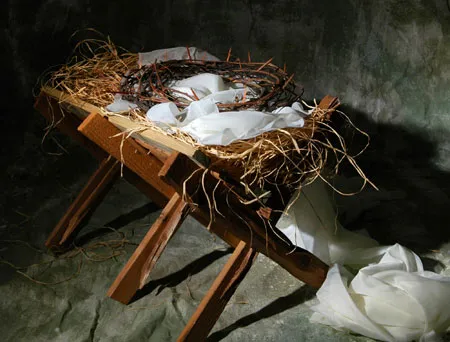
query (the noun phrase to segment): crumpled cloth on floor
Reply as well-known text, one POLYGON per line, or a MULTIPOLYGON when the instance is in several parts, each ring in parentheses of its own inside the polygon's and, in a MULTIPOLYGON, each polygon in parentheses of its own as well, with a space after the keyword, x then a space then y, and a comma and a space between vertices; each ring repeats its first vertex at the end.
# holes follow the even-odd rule
MULTIPOLYGON (((155 105, 149 109, 146 115, 148 119, 167 131, 177 128, 193 137, 200 143, 204 145, 228 145, 237 140, 253 138, 265 132, 288 127, 304 127, 304 117, 312 113, 312 110, 305 110, 300 102, 296 102, 289 106, 278 108, 270 113, 252 110, 224 112, 219 112, 218 103, 224 104, 233 103, 237 101, 248 101, 259 96, 253 90, 241 84, 226 84, 220 76, 209 73, 205 73, 174 82, 167 87, 173 90, 172 95, 180 98, 187 99, 191 101, 188 107, 181 112, 172 101, 155 105)), ((139 65, 151 64, 156 61, 189 59, 187 48, 177 48, 156 50, 148 53, 139 54, 139 65)), ((105 108, 111 112, 120 112, 135 108, 135 104, 122 99, 122 95, 116 95, 114 102, 105 108)), ((215 61, 219 59, 206 52, 193 47, 190 51, 191 58, 215 61)))
POLYGON ((424 342, 439 341, 439 334, 450 329, 450 307, 448 303, 450 296, 450 278, 424 270, 420 258, 413 252, 398 244, 386 247, 377 246, 375 241, 365 236, 351 232, 343 228, 336 222, 333 208, 323 182, 317 181, 312 184, 304 187, 296 201, 292 203, 286 214, 281 217, 277 226, 293 243, 313 253, 331 266, 324 283, 317 293, 317 304, 312 306, 313 314, 310 321, 329 325, 337 329, 361 334, 382 341, 406 341, 419 340, 424 342))

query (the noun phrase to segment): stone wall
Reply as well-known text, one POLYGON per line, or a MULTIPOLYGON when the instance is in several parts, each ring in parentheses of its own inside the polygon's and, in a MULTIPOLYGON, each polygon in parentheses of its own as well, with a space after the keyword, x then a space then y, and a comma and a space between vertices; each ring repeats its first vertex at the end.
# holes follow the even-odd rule
MULTIPOLYGON (((2 92, 4 109, 1 115, 3 161, 7 167, 23 153, 23 146, 37 149, 45 122, 32 110, 33 96, 32 91, 37 79, 47 68, 64 62, 77 41, 90 33, 84 29, 94 29, 109 35, 115 43, 135 52, 174 46, 197 46, 223 57, 231 46, 235 55, 245 58, 250 51, 253 59, 263 61, 273 57, 276 64, 286 63, 289 71, 295 72, 296 80, 305 87, 305 99, 319 98, 326 94, 338 95, 344 105, 343 109, 372 134, 372 147, 360 162, 381 188, 387 191, 390 199, 398 195, 396 203, 407 202, 397 209, 398 213, 425 212, 423 226, 447 219, 444 214, 449 205, 446 170, 450 167, 448 132, 450 128, 450 8, 446 0, 394 0, 372 1, 342 0, 338 1, 286 0, 271 1, 253 0, 202 1, 198 0, 142 1, 43 0, 39 1, 11 0, 2 4, 1 67, 5 88, 2 92), (77 30, 82 31, 70 39, 77 30)), ((377 219, 393 209, 391 201, 384 207, 382 199, 378 210, 368 215, 377 219)))

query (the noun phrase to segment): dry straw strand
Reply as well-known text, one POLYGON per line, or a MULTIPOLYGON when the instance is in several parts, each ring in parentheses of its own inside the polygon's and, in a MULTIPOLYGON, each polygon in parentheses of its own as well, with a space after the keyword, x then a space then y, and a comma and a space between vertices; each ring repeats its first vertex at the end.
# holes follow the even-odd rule
MULTIPOLYGON (((82 100, 100 107, 105 107, 114 100, 115 95, 119 94, 136 103, 139 107, 124 113, 110 114, 125 116, 139 125, 143 130, 151 129, 193 146, 208 156, 211 160, 210 170, 227 174, 238 183, 243 183, 247 189, 257 189, 285 187, 293 191, 319 177, 333 187, 323 174, 326 166, 330 166, 333 175, 337 173, 340 165, 346 160, 364 180, 363 187, 366 183, 375 187, 358 166, 355 159, 362 151, 352 156, 348 155, 346 142, 330 123, 330 115, 335 109, 320 109, 316 102, 312 105, 304 104, 313 111, 305 120, 304 127, 280 129, 264 133, 255 138, 236 141, 227 146, 206 146, 198 143, 195 139, 176 128, 167 130, 146 119, 144 113, 148 108, 157 103, 172 101, 182 110, 191 102, 185 98, 187 94, 177 94, 169 87, 169 81, 181 79, 203 72, 215 73, 223 77, 225 81, 244 84, 260 96, 252 98, 247 95, 231 104, 218 104, 220 111, 239 110, 271 110, 301 100, 293 80, 294 76, 273 64, 271 59, 261 63, 252 62, 249 54, 248 63, 231 57, 231 48, 225 61, 213 62, 202 60, 167 61, 139 67, 137 54, 130 53, 115 46, 111 41, 87 40, 77 44, 75 56, 51 75, 47 85, 65 92, 76 99, 82 100)), ((358 133, 368 136, 356 127, 345 114, 339 112, 358 133)), ((193 92, 192 101, 199 97, 193 92)), ((129 137, 132 132, 128 132, 124 137, 129 137)), ((337 193, 345 194, 336 188, 337 193)))

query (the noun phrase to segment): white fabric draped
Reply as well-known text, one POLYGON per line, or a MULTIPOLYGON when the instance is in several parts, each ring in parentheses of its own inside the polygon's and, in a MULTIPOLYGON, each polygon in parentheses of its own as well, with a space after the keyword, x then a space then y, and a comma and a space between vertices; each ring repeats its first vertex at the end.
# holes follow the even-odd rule
POLYGON ((314 313, 310 321, 329 325, 337 329, 355 332, 382 341, 439 341, 439 334, 450 328, 450 278, 432 272, 424 271, 420 258, 410 250, 398 244, 386 247, 376 246, 376 242, 368 237, 345 230, 335 220, 335 214, 324 184, 316 181, 311 185, 305 187, 288 211, 278 222, 277 227, 295 244, 313 253, 331 266, 324 283, 317 293, 317 304, 311 307, 314 313), (355 275, 349 271, 359 269, 355 275))
MULTIPOLYGON (((169 130, 175 127, 189 134, 202 144, 207 145, 228 145, 237 140, 253 138, 265 132, 281 128, 292 127, 302 127, 304 123, 304 117, 310 114, 313 110, 305 110, 300 102, 296 102, 290 106, 278 108, 272 112, 246 111, 219 112, 217 104, 227 104, 239 101, 247 101, 259 96, 253 90, 241 84, 226 84, 220 76, 208 73, 204 73, 168 84, 167 87, 172 90, 172 95, 181 99, 190 101, 189 107, 180 112, 174 103, 169 102, 155 105, 148 110, 147 118, 162 128, 169 130)), ((146 65, 165 60, 181 60, 190 58, 186 47, 175 47, 177 48, 163 49, 139 54, 139 66, 146 65)), ((117 95, 114 102, 106 107, 107 111, 116 112, 128 111, 137 105, 122 99, 122 95, 117 95)), ((191 58, 212 61, 217 61, 217 58, 204 51, 191 47, 189 51, 191 58)))
MULTIPOLYGON (((208 73, 204 73, 175 82, 167 87, 173 91, 174 96, 191 101, 188 107, 180 112, 174 103, 168 102, 154 105, 146 113, 147 118, 163 129, 170 130, 175 127, 189 134, 202 144, 207 145, 228 145, 237 140, 253 138, 265 132, 281 128, 292 127, 302 127, 304 123, 304 117, 310 114, 313 110, 304 110, 300 102, 296 102, 289 106, 278 108, 272 112, 265 112, 248 110, 242 111, 219 112, 218 103, 224 104, 233 103, 237 101, 246 101, 256 97, 252 90, 241 85, 226 85, 220 76, 208 73), (195 97, 199 100, 191 100, 195 97)), ((114 112, 126 111, 137 106, 123 99, 118 95, 113 103, 107 106, 107 110, 114 112)))

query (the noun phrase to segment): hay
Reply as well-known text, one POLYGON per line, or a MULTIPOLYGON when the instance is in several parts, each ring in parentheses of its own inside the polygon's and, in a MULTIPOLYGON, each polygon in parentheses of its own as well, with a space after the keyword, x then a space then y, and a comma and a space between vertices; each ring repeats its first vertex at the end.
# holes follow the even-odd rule
POLYGON ((99 107, 105 107, 114 101, 114 96, 119 90, 119 85, 123 76, 128 69, 133 68, 137 65, 138 55, 122 51, 109 41, 105 42, 100 40, 87 40, 79 43, 75 49, 75 53, 66 64, 62 65, 58 70, 50 74, 50 78, 46 82, 47 86, 63 91, 74 98, 85 101, 99 107))
POLYGON ((221 77, 225 83, 238 85, 242 89, 245 85, 246 91, 242 98, 238 98, 232 103, 216 103, 221 112, 232 111, 252 110, 270 112, 280 107, 289 106, 301 97, 303 89, 298 89, 293 81, 293 75, 289 75, 283 70, 267 61, 263 63, 247 62, 187 60, 169 60, 128 70, 121 82, 121 93, 125 99, 137 104, 141 110, 146 111, 155 104, 169 101, 175 103, 179 109, 185 109, 192 101, 199 100, 194 91, 192 95, 171 88, 171 84, 175 81, 185 79, 203 73, 215 74, 221 77))
MULTIPOLYGON (((316 103, 312 107, 313 113, 305 119, 305 127, 280 129, 264 133, 252 139, 237 141, 227 146, 207 146, 199 144, 190 136, 175 128, 168 133, 145 118, 145 109, 156 103, 174 100, 167 91, 164 81, 174 69, 181 70, 179 66, 188 68, 173 77, 191 76, 200 70, 215 71, 232 81, 243 80, 251 87, 265 87, 260 98, 250 101, 240 101, 228 107, 218 105, 221 111, 241 109, 270 109, 277 106, 288 105, 299 98, 292 75, 287 75, 285 71, 271 64, 271 60, 261 63, 230 61, 230 54, 224 62, 210 62, 187 60, 184 64, 179 61, 167 62, 137 69, 138 56, 116 48, 110 41, 82 41, 77 47, 77 54, 65 65, 51 75, 46 85, 64 91, 74 98, 85 101, 100 107, 105 107, 113 101, 115 94, 124 94, 137 103, 139 108, 125 113, 113 113, 109 114, 125 116, 138 123, 142 130, 149 129, 156 130, 192 146, 206 154, 211 160, 210 170, 219 171, 225 178, 244 185, 246 190, 285 187, 292 191, 319 177, 331 185, 325 176, 337 174, 341 163, 345 161, 349 162, 363 179, 363 188, 368 181, 373 186, 355 162, 355 156, 348 155, 345 141, 330 123, 330 115, 335 109, 326 110, 319 108, 316 103), (140 82, 145 74, 148 79, 147 94, 131 92, 136 82, 140 82), (241 75, 246 71, 247 79, 241 75)), ((356 128, 344 114, 340 112, 357 132, 368 136, 356 128)), ((178 101, 177 105, 182 108, 188 104, 178 101)), ((126 132, 129 137, 132 132, 126 132)))

